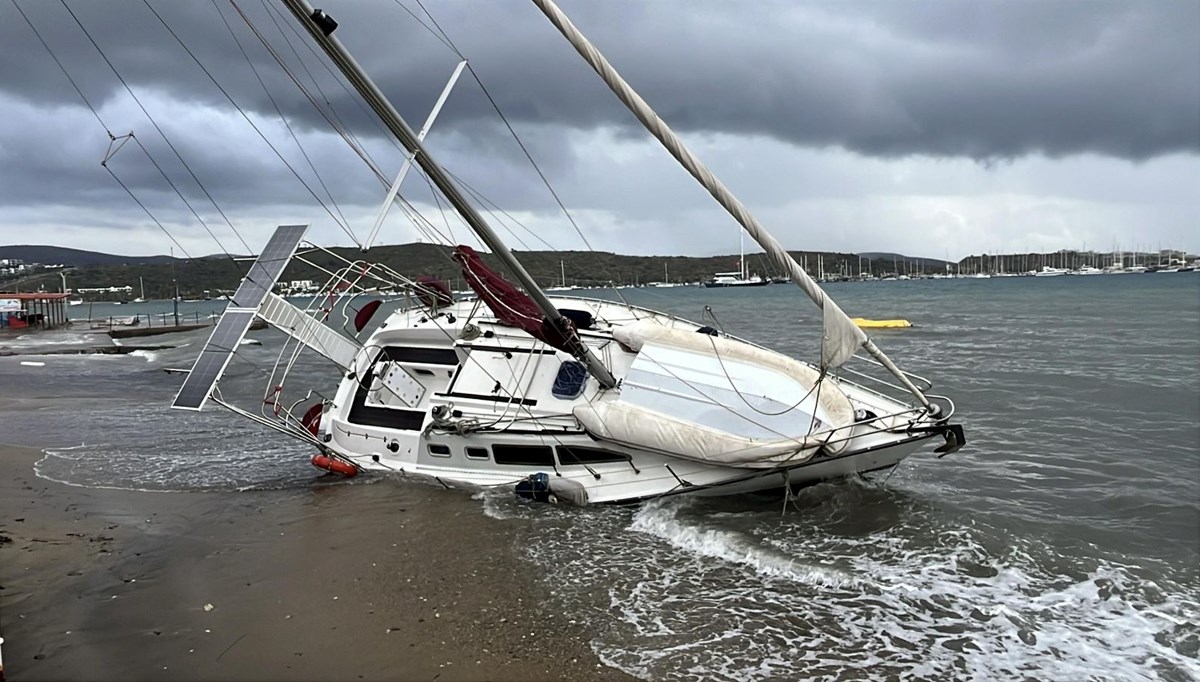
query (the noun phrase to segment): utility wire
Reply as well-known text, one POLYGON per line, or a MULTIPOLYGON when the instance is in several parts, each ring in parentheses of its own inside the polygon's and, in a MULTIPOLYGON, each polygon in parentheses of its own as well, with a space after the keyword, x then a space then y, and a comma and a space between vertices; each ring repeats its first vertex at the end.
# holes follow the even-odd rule
POLYGON ((11 0, 13 5, 21 15, 34 34, 38 39, 88 108, 105 131, 111 138, 113 137, 111 131, 101 118, 98 112, 69 73, 29 18, 17 3, 17 0, 11 0))

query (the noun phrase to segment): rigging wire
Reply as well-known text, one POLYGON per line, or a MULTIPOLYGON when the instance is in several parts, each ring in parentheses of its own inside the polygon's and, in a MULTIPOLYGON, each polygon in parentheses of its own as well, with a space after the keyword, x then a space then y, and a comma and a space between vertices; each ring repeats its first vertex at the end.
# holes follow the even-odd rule
MULTIPOLYGON (((148 0, 143 0, 144 4, 192 59, 202 71, 259 135, 281 161, 330 216, 334 221, 351 239, 357 245, 361 246, 358 240, 348 225, 340 221, 320 197, 278 150, 244 110, 238 105, 234 99, 199 60, 192 51, 154 8, 149 4, 148 0)), ((60 0, 65 4, 66 0, 60 0)))
MULTIPOLYGON (((59 0, 63 6, 124 87, 138 106, 161 136, 180 162, 226 223, 248 251, 252 251, 240 234, 201 181, 195 174, 166 134, 150 114, 120 73, 65 0, 59 0)), ((222 247, 223 252, 229 253, 222 247)))
MULTIPOLYGON (((231 4, 267 51, 272 56, 283 71, 292 81, 318 112, 368 166, 382 184, 387 185, 388 181, 385 175, 375 162, 348 132, 338 122, 333 120, 321 107, 314 97, 300 81, 283 59, 235 2, 231 0, 231 4)), ((360 242, 355 239, 355 244, 361 246, 360 242)))
MULTIPOLYGON (((193 260, 192 256, 166 228, 134 194, 130 189, 113 171, 107 163, 112 157, 126 142, 122 142, 114 149, 112 145, 118 140, 136 139, 132 132, 122 136, 115 136, 100 115, 95 107, 87 97, 36 27, 15 0, 11 0, 14 6, 64 75, 109 137, 110 141, 109 148, 101 164, 110 175, 135 202, 142 208, 156 225, 181 251, 189 260, 193 260)), ((137 141, 138 145, 154 163, 148 151, 137 141)))
MULTIPOLYGON (((523 153, 566 217, 589 250, 595 252, 594 248, 540 167, 534 159, 531 153, 515 130, 482 80, 468 60, 467 69, 523 153)), ((421 0, 414 0, 444 39, 445 43, 462 59, 467 60, 426 7, 421 0)))
MULTIPOLYGON (((437 32, 435 36, 440 35, 440 39, 462 59, 467 62, 467 69, 535 171, 565 216, 590 252, 595 253, 595 249, 543 171, 534 159, 531 153, 499 106, 497 102, 471 64, 457 47, 449 36, 425 6, 421 0, 415 0, 437 32)), ((617 297, 628 307, 629 302, 619 290, 614 288, 617 297)), ((393 0, 399 4, 401 0, 393 0)))
MULTIPOLYGON (((466 59, 437 24, 433 22, 437 29, 436 31, 428 25, 400 0, 394 0, 392 1, 404 11, 419 24, 433 35, 437 40, 464 60, 466 59)), ((426 15, 432 18, 426 9, 426 15)))
MULTIPOLYGON (((260 0, 279 32, 283 34, 282 26, 287 26, 290 31, 325 70, 347 95, 349 101, 354 102, 367 120, 371 121, 382 134, 382 139, 390 143, 396 149, 403 151, 401 145, 390 133, 384 125, 370 109, 359 95, 350 89, 347 84, 329 64, 327 58, 322 56, 312 44, 311 40, 302 35, 294 23, 282 15, 282 10, 272 4, 268 4, 267 0, 260 0)), ((326 96, 326 102, 336 117, 336 110, 326 96)), ((284 35, 284 40, 292 47, 291 41, 284 35)), ((305 66, 304 60, 298 58, 302 66, 305 66)), ((317 80, 309 73, 315 84, 317 80)))
POLYGON ((216 0, 212 0, 212 4, 240 51, 275 110, 319 183, 338 213, 343 222, 348 222, 343 212, 304 148, 287 118, 270 92, 242 43, 233 30, 216 0))

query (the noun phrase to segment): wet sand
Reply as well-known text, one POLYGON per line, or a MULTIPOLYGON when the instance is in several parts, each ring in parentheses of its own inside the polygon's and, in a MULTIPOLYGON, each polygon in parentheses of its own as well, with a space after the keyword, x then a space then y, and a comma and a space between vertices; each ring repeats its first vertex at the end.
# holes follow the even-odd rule
POLYGON ((9 680, 531 680, 546 679, 603 680, 632 679, 599 663, 589 646, 590 633, 557 610, 547 585, 518 556, 517 543, 528 540, 520 522, 488 519, 460 492, 388 480, 275 491, 158 493, 71 487, 35 477, 33 466, 41 453, 35 449, 0 445, 0 616, 5 672, 9 680))

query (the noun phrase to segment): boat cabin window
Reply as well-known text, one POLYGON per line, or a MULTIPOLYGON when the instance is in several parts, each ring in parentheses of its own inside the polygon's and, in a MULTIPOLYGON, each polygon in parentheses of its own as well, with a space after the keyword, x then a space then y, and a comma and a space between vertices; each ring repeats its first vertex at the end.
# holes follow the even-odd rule
POLYGON ((400 346, 390 346, 383 349, 382 356, 393 361, 407 363, 453 365, 459 364, 457 353, 453 349, 445 348, 412 347, 400 346))
POLYGON ((431 455, 441 457, 448 457, 452 454, 449 445, 432 443, 428 445, 428 450, 431 455))
POLYGON ((613 462, 626 462, 630 460, 630 456, 623 453, 591 447, 569 446, 559 445, 557 449, 560 464, 564 466, 584 464, 593 464, 613 462))
POLYGON ((554 460, 551 446, 534 446, 503 444, 492 445, 493 458, 496 464, 523 466, 541 466, 554 467, 554 460))
POLYGON ((486 460, 490 458, 489 450, 485 447, 469 447, 465 448, 465 456, 470 459, 475 459, 486 460))

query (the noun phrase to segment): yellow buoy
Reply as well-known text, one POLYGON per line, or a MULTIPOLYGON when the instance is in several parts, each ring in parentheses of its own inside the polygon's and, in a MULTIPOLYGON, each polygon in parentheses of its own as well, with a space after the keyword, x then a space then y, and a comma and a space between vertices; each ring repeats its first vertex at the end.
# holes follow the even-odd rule
POLYGON ((858 327, 868 329, 884 329, 907 328, 912 326, 910 322, 904 319, 876 320, 861 318, 852 318, 852 320, 858 327))

